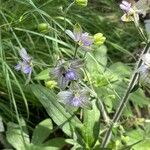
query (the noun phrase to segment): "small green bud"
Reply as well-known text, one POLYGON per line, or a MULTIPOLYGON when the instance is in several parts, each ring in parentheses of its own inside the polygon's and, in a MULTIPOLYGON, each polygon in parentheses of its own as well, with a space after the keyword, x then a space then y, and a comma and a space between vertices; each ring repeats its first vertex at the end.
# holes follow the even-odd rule
POLYGON ((50 89, 52 89, 57 86, 57 82, 56 82, 53 80, 48 80, 50 81, 45 81, 45 86, 50 89))
POLYGON ((49 28, 49 25, 46 23, 40 23, 38 26, 38 31, 42 33, 44 33, 48 32, 49 28))
POLYGON ((78 6, 85 7, 87 6, 88 0, 75 0, 75 2, 78 6))
POLYGON ((128 141, 129 143, 130 138, 127 136, 123 136, 122 134, 121 138, 121 142, 122 141, 124 145, 127 145, 128 141))
POLYGON ((104 37, 102 33, 98 33, 94 35, 94 44, 97 45, 101 45, 105 42, 106 38, 107 37, 104 37))

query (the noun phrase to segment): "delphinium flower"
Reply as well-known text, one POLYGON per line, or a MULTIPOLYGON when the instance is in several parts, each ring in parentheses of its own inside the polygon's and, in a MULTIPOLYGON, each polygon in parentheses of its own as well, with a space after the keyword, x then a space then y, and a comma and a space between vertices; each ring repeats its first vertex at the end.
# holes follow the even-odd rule
POLYGON ((62 91, 58 93, 58 98, 59 102, 63 103, 66 107, 70 107, 68 106, 77 108, 81 107, 84 108, 88 108, 92 107, 90 105, 89 97, 90 99, 90 92, 88 90, 84 89, 76 89, 78 90, 74 90, 62 91))
POLYGON ((32 71, 32 58, 28 55, 26 50, 23 48, 19 51, 20 58, 21 56, 22 61, 19 61, 17 65, 16 64, 15 69, 19 71, 19 70, 26 74, 31 75, 32 71))
POLYGON ((57 78, 58 85, 61 89, 65 89, 71 81, 77 81, 79 79, 80 75, 80 68, 84 65, 84 61, 80 59, 75 60, 69 61, 67 62, 63 60, 59 61, 58 65, 54 68, 53 69, 51 74, 53 75, 56 80, 57 78))
POLYGON ((144 54, 142 57, 143 62, 140 68, 139 67, 140 79, 142 83, 143 84, 148 84, 149 86, 150 82, 150 53, 146 53, 148 54, 144 54))
POLYGON ((121 2, 120 7, 125 13, 121 18, 121 20, 127 22, 134 21, 138 22, 139 20, 139 13, 140 13, 135 6, 130 3, 126 1, 122 1, 122 4, 121 2))
POLYGON ((90 51, 91 49, 91 47, 94 41, 93 37, 88 34, 90 33, 84 32, 83 33, 81 26, 79 24, 75 24, 73 31, 73 32, 69 30, 66 30, 66 34, 71 37, 74 41, 78 43, 78 44, 82 49, 86 51, 90 51))

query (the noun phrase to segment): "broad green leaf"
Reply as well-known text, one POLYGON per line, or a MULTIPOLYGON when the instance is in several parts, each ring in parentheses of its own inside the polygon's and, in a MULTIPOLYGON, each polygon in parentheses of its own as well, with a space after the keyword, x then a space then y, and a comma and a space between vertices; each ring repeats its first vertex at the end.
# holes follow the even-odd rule
POLYGON ((50 78, 49 74, 50 70, 51 69, 46 69, 44 70, 37 75, 36 75, 34 79, 39 80, 46 80, 50 78))
POLYGON ((145 95, 143 90, 142 89, 138 89, 138 90, 133 93, 132 93, 130 98, 133 103, 141 107, 145 106, 150 104, 148 96, 147 98, 146 95, 145 95))
POLYGON ((44 107, 49 115, 58 126, 60 126, 64 132, 65 133, 69 136, 72 137, 73 135, 74 130, 75 132, 74 134, 80 136, 80 135, 79 131, 78 134, 76 129, 80 129, 82 127, 82 123, 80 121, 74 114, 70 112, 66 112, 65 108, 57 101, 57 97, 54 92, 51 91, 47 89, 40 85, 31 85, 31 88, 36 97, 37 97, 44 107))
POLYGON ((84 138, 86 143, 88 147, 92 148, 95 144, 97 139, 98 139, 100 127, 100 113, 99 109, 98 109, 96 104, 96 100, 93 100, 92 103, 92 110, 89 110, 85 109, 84 112, 84 125, 82 129, 83 134, 83 138, 84 138))
POLYGON ((53 128, 53 125, 51 119, 46 119, 44 120, 37 125, 34 130, 31 142, 36 145, 37 144, 38 145, 43 143, 49 135, 51 132, 53 128))
POLYGON ((13 123, 11 122, 7 124, 7 128, 6 137, 9 143, 17 150, 27 150, 26 147, 29 143, 30 142, 29 140, 29 136, 26 131, 26 128, 25 123, 23 120, 20 122, 22 127, 22 132, 18 124, 13 123))
POLYGON ((112 71, 111 72, 120 77, 122 77, 123 80, 123 77, 129 77, 131 72, 131 71, 130 67, 120 62, 118 62, 113 64, 108 68, 112 71))
POLYGON ((96 72, 100 71, 98 72, 102 72, 104 71, 107 64, 107 50, 106 46, 103 45, 99 47, 95 47, 95 48, 92 54, 90 53, 88 53, 86 61, 87 63, 87 67, 89 72, 92 73, 96 72))
POLYGON ((149 139, 150 135, 148 136, 145 131, 139 128, 138 129, 130 131, 127 135, 129 136, 129 141, 128 145, 131 145, 139 141, 142 141, 138 143, 132 147, 134 150, 149 150, 150 146, 150 137, 149 139))
POLYGON ((31 144, 25 149, 28 150, 60 150, 60 147, 59 149, 54 147, 48 146, 43 146, 41 145, 39 146, 31 144))
POLYGON ((65 139, 63 138, 54 138, 49 140, 42 145, 46 146, 51 147, 51 150, 59 150, 66 145, 65 139))

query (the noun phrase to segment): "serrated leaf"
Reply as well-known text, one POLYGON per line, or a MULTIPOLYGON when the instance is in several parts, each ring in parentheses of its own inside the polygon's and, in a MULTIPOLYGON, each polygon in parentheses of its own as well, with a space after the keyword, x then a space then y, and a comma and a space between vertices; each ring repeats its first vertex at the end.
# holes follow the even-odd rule
POLYGON ((36 145, 42 144, 47 137, 48 137, 51 132, 53 128, 53 125, 51 119, 46 119, 44 120, 38 124, 34 130, 31 142, 34 144, 38 144, 36 145))

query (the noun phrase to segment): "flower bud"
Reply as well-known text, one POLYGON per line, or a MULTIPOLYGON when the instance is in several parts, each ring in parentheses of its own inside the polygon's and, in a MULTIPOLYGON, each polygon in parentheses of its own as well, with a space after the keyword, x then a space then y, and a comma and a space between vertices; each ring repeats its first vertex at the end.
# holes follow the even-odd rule
POLYGON ((85 7, 87 6, 88 0, 75 0, 75 2, 78 6, 85 7))
POLYGON ((128 136, 124 136, 122 135, 121 137, 121 141, 124 142, 122 143, 126 145, 128 143, 130 139, 128 136))
POLYGON ((107 37, 104 37, 102 33, 98 33, 94 35, 94 44, 97 45, 101 45, 105 42, 106 38, 107 37))
POLYGON ((57 84, 58 83, 52 80, 48 80, 50 81, 45 81, 45 86, 50 89, 54 89, 52 88, 56 87, 57 84))
POLYGON ((42 33, 44 33, 48 32, 49 28, 49 25, 46 23, 40 23, 38 26, 38 31, 42 33))

